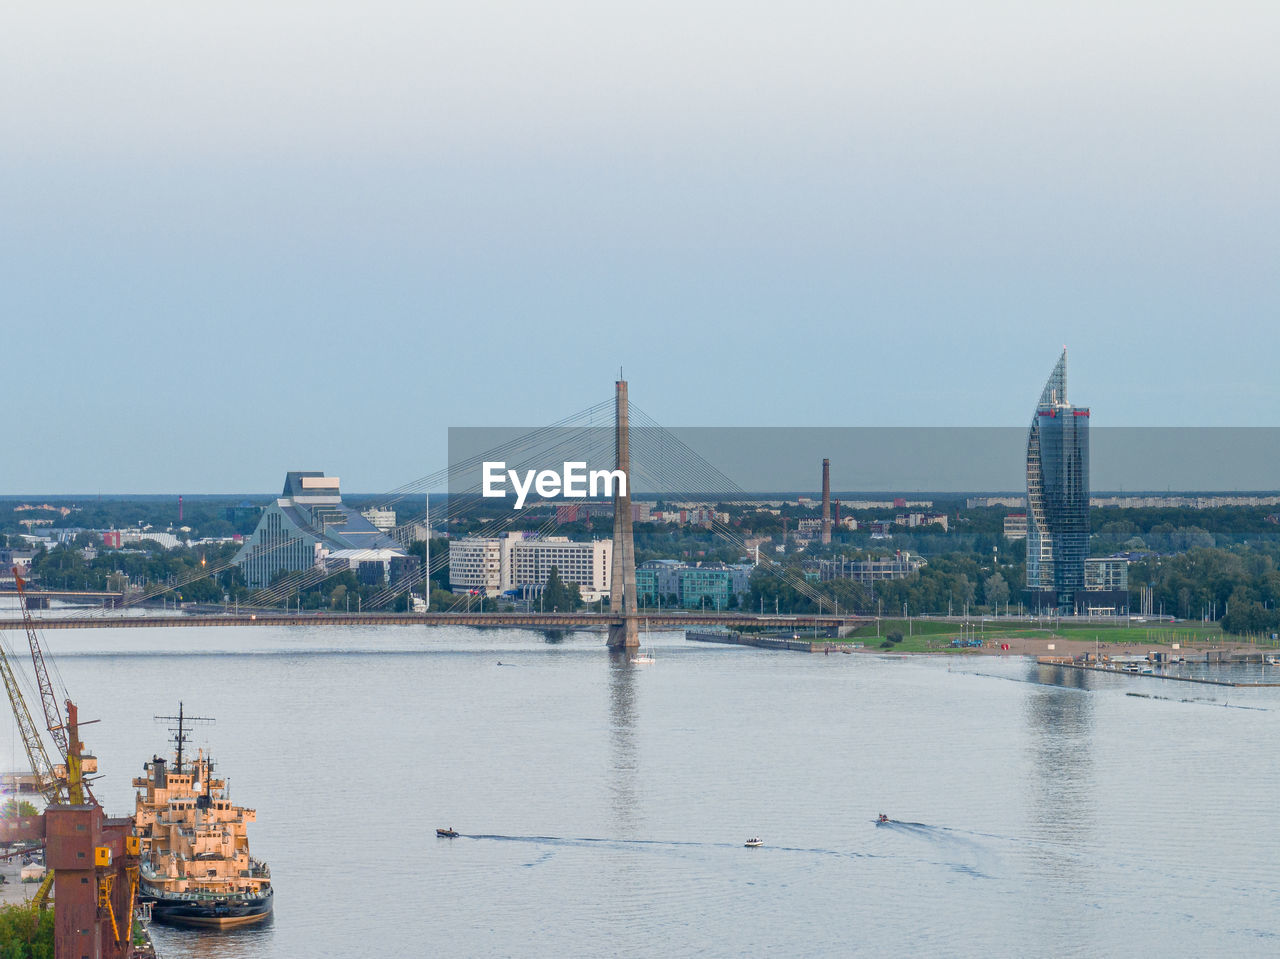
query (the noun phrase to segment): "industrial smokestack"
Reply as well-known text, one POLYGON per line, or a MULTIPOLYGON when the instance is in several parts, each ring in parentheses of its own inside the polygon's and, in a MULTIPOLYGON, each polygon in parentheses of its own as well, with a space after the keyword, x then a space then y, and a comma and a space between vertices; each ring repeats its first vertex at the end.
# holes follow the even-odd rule
POLYGON ((821 544, 827 544, 831 543, 831 529, 832 525, 831 516, 830 481, 830 463, 829 459, 824 458, 822 462, 822 513, 821 544))
POLYGON ((178 521, 180 525, 183 521, 183 499, 182 495, 178 495, 178 521))

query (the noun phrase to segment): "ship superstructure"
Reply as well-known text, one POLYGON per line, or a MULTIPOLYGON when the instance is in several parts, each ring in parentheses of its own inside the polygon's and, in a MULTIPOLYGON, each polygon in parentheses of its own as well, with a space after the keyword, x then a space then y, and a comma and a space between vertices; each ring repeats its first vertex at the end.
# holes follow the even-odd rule
POLYGON ((141 845, 139 897, 152 905, 152 916, 157 921, 191 925, 232 926, 262 921, 271 913, 273 893, 268 866, 250 855, 246 826, 256 820, 255 810, 232 804, 227 792, 226 780, 217 778, 212 759, 199 749, 194 758, 184 757, 187 721, 180 706, 177 722, 173 762, 157 756, 144 764, 145 776, 133 779, 136 795, 135 826, 141 845))

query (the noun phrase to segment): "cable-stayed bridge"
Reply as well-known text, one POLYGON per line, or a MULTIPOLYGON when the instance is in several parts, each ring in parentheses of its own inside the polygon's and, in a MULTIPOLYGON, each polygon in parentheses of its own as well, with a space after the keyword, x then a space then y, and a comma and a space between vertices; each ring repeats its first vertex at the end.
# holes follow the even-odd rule
MULTIPOLYGON (((612 397, 546 426, 511 433, 481 451, 451 450, 449 466, 383 494, 376 505, 387 510, 414 494, 448 492, 445 525, 481 502, 483 463, 499 462, 524 474, 573 461, 608 462, 627 479, 613 487, 613 555, 608 609, 592 613, 471 611, 474 597, 460 594, 449 609, 424 613, 392 613, 384 611, 397 599, 420 587, 429 595, 430 578, 448 564, 448 554, 434 556, 366 600, 356 613, 279 612, 296 596, 346 569, 319 564, 259 591, 235 613, 158 616, 129 608, 180 590, 197 579, 214 576, 232 567, 232 561, 202 569, 181 582, 161 584, 125 598, 116 610, 94 611, 91 615, 40 618, 43 628, 83 628, 95 626, 176 626, 284 623, 292 624, 391 623, 430 625, 519 626, 555 629, 607 626, 611 648, 637 647, 641 623, 662 628, 693 625, 808 627, 861 622, 857 610, 871 610, 875 599, 867 587, 855 609, 841 610, 803 575, 765 555, 757 555, 758 567, 815 605, 820 614, 780 617, 775 613, 683 611, 642 608, 637 600, 631 497, 635 489, 669 498, 694 498, 709 502, 750 498, 750 494, 629 400, 627 381, 618 380, 612 397)), ((555 504, 556 499, 541 498, 522 509, 506 508, 468 536, 495 537, 528 519, 531 509, 555 504)), ((713 518, 708 525, 720 542, 750 554, 739 530, 713 518)), ((532 533, 547 537, 558 525, 554 508, 549 519, 532 533)), ((427 520, 425 513, 405 519, 401 527, 427 520)), ((258 556, 280 547, 266 547, 258 556)))
MULTIPOLYGON (((95 617, 78 616, 44 617, 35 622, 39 629, 85 629, 118 626, 159 628, 163 627, 272 626, 412 625, 486 627, 525 627, 549 630, 588 629, 616 626, 618 615, 610 612, 469 612, 412 613, 307 611, 296 613, 274 611, 261 613, 212 613, 208 614, 95 617)), ((655 612, 635 617, 639 626, 656 629, 677 629, 692 626, 736 627, 764 626, 784 631, 854 625, 865 621, 857 616, 826 614, 806 614, 784 615, 726 612, 720 613, 691 610, 686 612, 655 612)))

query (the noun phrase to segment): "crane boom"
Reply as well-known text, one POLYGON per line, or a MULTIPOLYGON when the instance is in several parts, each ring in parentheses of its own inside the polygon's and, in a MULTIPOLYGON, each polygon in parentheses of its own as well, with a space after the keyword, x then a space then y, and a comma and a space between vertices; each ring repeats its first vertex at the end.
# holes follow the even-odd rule
POLYGON ((64 787, 57 776, 39 733, 33 721, 4 648, 4 643, 0 642, 0 671, 23 742, 24 748, 33 773, 37 779, 37 788, 48 804, 66 802, 64 787))
POLYGON ((14 565, 12 569, 18 595, 20 610, 28 640, 47 727, 61 756, 66 757, 69 751, 69 746, 66 728, 45 662, 43 652, 26 599, 25 584, 18 567, 14 565))

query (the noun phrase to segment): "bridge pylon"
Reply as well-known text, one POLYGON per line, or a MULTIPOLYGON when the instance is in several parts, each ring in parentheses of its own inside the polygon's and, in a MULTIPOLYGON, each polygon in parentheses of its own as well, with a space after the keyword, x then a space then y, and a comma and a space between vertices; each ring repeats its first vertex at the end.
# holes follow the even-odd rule
POLYGON ((626 482, 614 484, 614 516, 610 603, 610 614, 619 617, 609 624, 607 647, 612 648, 637 648, 640 644, 639 640, 635 561, 631 501, 631 475, 629 448, 629 411, 627 382, 619 379, 616 383, 615 447, 615 469, 621 472, 626 482))

